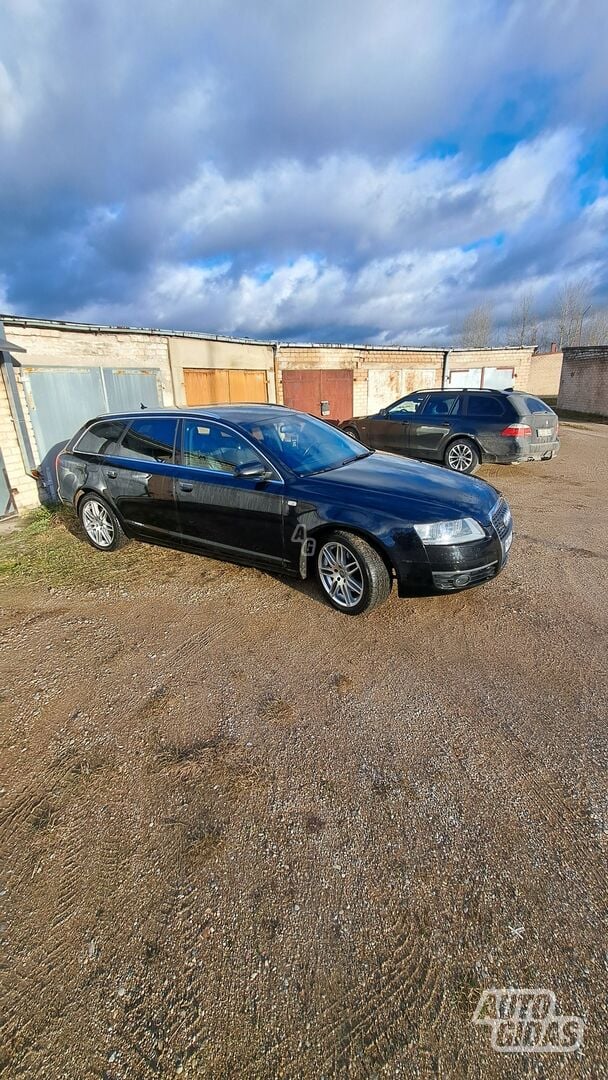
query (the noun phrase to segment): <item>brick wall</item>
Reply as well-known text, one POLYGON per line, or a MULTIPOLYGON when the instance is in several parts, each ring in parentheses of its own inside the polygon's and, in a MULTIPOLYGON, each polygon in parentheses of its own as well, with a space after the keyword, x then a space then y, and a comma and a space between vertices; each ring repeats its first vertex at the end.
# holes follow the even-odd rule
POLYGON ((441 385, 444 355, 444 350, 412 350, 395 348, 304 346, 287 345, 278 347, 277 364, 279 375, 276 400, 283 404, 282 373, 284 369, 349 369, 353 371, 353 416, 364 415, 418 388, 441 385))
POLYGON ((589 413, 608 417, 608 345, 595 347, 583 347, 563 348, 563 361, 558 400, 558 408, 574 412, 589 413))
POLYGON ((484 368, 491 367, 513 369, 513 389, 518 390, 528 390, 533 347, 517 348, 510 347, 502 349, 498 348, 482 349, 451 349, 448 358, 449 370, 484 368))
POLYGON ((174 405, 173 389, 167 340, 165 336, 107 331, 83 331, 51 327, 22 326, 7 317, 4 321, 6 332, 10 340, 26 349, 26 354, 19 354, 20 363, 25 367, 35 366, 54 367, 79 367, 102 366, 121 368, 152 368, 159 370, 164 405, 174 405))
MULTIPOLYGON (((18 511, 29 509, 39 505, 38 486, 35 480, 26 474, 26 467, 22 457, 17 436, 14 422, 11 415, 4 380, 0 376, 0 445, 10 485, 18 511)), ((33 441, 33 433, 29 424, 30 436, 33 441)))
POLYGON ((563 357, 562 352, 552 352, 532 355, 527 389, 536 395, 552 397, 556 397, 559 390, 563 357))

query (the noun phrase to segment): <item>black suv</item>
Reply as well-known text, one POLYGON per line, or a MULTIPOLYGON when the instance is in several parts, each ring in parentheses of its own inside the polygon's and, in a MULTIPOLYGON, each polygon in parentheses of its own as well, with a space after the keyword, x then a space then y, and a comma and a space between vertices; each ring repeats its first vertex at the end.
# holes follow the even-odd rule
POLYGON ((276 405, 231 405, 188 410, 158 410, 99 417, 84 426, 57 457, 59 498, 76 509, 91 545, 108 552, 130 537, 298 576, 315 573, 327 600, 341 611, 352 616, 368 610, 387 597, 395 579, 400 596, 422 591, 452 591, 490 580, 504 568, 513 535, 510 510, 505 500, 489 483, 368 449, 323 420, 276 405))
POLYGON ((492 390, 437 389, 413 392, 373 415, 347 420, 340 425, 347 433, 371 447, 440 463, 457 472, 472 474, 483 462, 506 464, 551 459, 559 450, 558 417, 546 403, 537 397, 523 392, 492 390))

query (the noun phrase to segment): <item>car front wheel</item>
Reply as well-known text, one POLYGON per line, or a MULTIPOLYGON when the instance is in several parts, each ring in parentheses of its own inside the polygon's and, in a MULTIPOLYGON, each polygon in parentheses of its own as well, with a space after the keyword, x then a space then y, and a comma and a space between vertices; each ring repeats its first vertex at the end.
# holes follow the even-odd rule
POLYGON ((78 506, 78 513, 84 530, 88 540, 97 550, 108 551, 115 550, 127 541, 117 517, 104 500, 94 494, 87 494, 81 500, 78 506))
POLYGON ((348 532, 336 531, 323 541, 317 552, 317 573, 320 585, 327 599, 338 610, 350 615, 358 615, 370 610, 387 599, 391 588, 391 577, 383 560, 376 550, 362 538, 348 532))
POLYGON ((479 468, 480 462, 480 458, 478 450, 473 442, 464 438, 453 441, 448 447, 444 456, 444 463, 450 470, 466 474, 472 474, 479 468))

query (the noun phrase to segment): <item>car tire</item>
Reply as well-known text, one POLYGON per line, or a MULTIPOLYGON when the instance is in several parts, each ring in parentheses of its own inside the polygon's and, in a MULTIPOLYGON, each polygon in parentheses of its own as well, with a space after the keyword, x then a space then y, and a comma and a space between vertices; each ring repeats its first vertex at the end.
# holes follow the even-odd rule
POLYGON ((336 531, 325 538, 319 545, 316 558, 317 576, 321 590, 328 602, 337 610, 349 615, 358 615, 369 611, 386 600, 391 592, 391 576, 383 559, 373 547, 359 536, 345 531, 336 531))
POLYGON ((103 498, 94 493, 90 493, 83 496, 78 506, 78 514, 87 539, 92 546, 100 551, 113 551, 123 546, 127 540, 117 516, 103 498))
POLYGON ((470 475, 477 471, 481 463, 479 451, 476 445, 469 439, 462 437, 454 440, 447 446, 444 456, 444 463, 446 467, 453 471, 466 475, 470 475))
POLYGON ((342 429, 346 434, 360 441, 360 438, 355 428, 349 426, 342 429))

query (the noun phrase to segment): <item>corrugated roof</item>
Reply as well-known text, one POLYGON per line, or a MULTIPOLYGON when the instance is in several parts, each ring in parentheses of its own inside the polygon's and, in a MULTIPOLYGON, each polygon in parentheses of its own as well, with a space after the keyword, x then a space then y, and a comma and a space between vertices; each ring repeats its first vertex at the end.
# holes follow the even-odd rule
POLYGON ((276 339, 258 339, 193 331, 170 329, 84 323, 62 320, 46 319, 8 314, 0 315, 0 319, 9 325, 17 327, 62 330, 95 333, 108 333, 141 334, 155 336, 188 338, 212 341, 271 347, 342 349, 351 349, 361 351, 398 351, 418 353, 429 353, 448 352, 486 353, 490 351, 521 351, 519 346, 507 346, 488 349, 474 349, 446 346, 411 346, 400 344, 341 343, 303 342, 280 341, 276 339))

